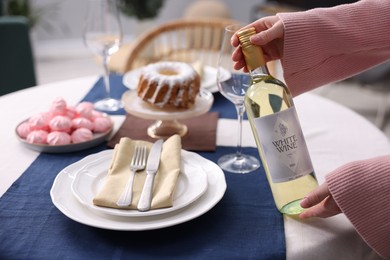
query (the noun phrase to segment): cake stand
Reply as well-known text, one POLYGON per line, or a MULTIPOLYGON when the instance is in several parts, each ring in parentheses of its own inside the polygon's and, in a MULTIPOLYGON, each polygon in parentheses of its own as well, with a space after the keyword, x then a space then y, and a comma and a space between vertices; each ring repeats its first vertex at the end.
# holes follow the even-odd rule
POLYGON ((183 136, 189 131, 185 124, 179 122, 178 120, 187 119, 207 113, 211 107, 214 99, 212 94, 210 91, 202 89, 197 97, 194 105, 188 109, 166 108, 158 108, 144 101, 138 97, 136 91, 132 90, 126 91, 121 98, 124 104, 124 109, 130 114, 145 119, 157 120, 153 124, 148 127, 147 132, 150 137, 155 138, 161 138, 166 139, 175 134, 183 136))

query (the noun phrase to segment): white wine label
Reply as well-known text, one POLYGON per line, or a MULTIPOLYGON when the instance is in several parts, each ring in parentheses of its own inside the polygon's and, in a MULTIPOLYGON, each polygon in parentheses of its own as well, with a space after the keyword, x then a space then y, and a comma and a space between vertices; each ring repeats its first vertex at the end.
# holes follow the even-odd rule
POLYGON ((254 123, 259 137, 272 180, 274 183, 285 182, 313 173, 313 168, 305 141, 298 119, 296 111, 294 107, 292 107, 277 113, 254 119, 254 123))

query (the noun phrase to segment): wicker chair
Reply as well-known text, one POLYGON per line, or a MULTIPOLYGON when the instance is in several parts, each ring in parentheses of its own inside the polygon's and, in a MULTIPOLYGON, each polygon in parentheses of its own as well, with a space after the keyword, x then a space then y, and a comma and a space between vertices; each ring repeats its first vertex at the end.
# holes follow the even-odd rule
POLYGON ((223 40, 224 33, 224 29, 228 24, 238 23, 232 20, 218 19, 196 20, 182 19, 163 24, 147 32, 138 39, 133 46, 126 63, 125 67, 125 71, 127 71, 141 67, 147 64, 163 60, 179 61, 191 63, 196 62, 200 62, 204 65, 216 67, 221 44, 223 40))

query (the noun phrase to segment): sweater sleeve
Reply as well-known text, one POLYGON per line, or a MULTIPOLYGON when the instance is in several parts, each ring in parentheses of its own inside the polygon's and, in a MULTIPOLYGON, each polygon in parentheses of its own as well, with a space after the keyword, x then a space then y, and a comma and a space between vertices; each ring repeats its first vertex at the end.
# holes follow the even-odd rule
POLYGON ((326 180, 330 191, 337 204, 352 224, 363 239, 380 255, 390 259, 390 220, 389 222, 390 210, 389 204, 390 198, 390 155, 370 159, 352 162, 335 170, 326 176, 326 180))
POLYGON ((344 79, 390 59, 390 0, 361 0, 355 3, 342 5, 330 8, 317 8, 302 12, 282 13, 277 14, 282 21, 285 27, 283 56, 282 65, 286 82, 294 96, 328 83, 344 79))

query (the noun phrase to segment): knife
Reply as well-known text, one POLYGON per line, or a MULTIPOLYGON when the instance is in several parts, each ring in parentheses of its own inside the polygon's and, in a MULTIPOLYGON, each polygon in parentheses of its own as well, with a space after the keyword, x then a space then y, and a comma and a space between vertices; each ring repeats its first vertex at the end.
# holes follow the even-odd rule
POLYGON ((142 192, 141 191, 140 199, 138 203, 137 208, 139 211, 146 211, 150 210, 152 197, 152 194, 154 178, 159 166, 161 153, 162 149, 163 141, 164 140, 160 139, 154 143, 151 148, 149 154, 146 167, 146 173, 147 173, 145 181, 142 192))

